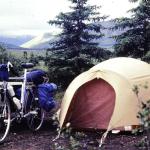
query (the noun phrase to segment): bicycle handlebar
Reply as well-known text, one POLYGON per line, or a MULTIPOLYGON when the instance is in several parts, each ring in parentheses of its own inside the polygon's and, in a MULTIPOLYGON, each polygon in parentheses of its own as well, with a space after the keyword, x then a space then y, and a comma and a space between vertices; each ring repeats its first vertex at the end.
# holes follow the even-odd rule
MULTIPOLYGON (((16 71, 13 66, 9 61, 6 65, 8 72, 11 72, 13 75, 18 76, 20 75, 16 72, 16 71)), ((32 63, 22 63, 21 65, 24 69, 28 69, 34 67, 34 64, 32 63)))
POLYGON ((9 72, 11 70, 9 69, 13 67, 13 66, 8 60, 7 67, 9 72))

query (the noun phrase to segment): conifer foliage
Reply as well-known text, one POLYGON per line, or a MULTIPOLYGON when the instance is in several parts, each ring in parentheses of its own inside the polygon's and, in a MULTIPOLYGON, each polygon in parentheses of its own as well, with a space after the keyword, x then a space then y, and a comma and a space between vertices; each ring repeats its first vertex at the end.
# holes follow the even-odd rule
POLYGON ((53 51, 53 55, 51 55, 49 63, 49 70, 54 79, 55 77, 55 82, 63 84, 61 85, 63 86, 67 86, 75 76, 86 70, 93 65, 91 61, 93 59, 91 58, 96 58, 100 60, 103 60, 107 54, 103 49, 98 47, 98 43, 100 39, 104 36, 101 31, 104 27, 99 23, 107 17, 105 16, 101 16, 101 14, 96 10, 100 9, 100 7, 95 5, 91 6, 87 4, 88 0, 68 0, 71 2, 70 11, 65 13, 61 13, 57 16, 55 20, 50 20, 48 24, 53 25, 60 27, 63 31, 61 33, 57 35, 56 41, 50 43, 51 47, 52 48, 48 49, 53 51))
MULTIPOLYGON (((150 49, 150 1, 148 0, 140 0, 139 3, 139 5, 135 8, 132 9, 128 12, 132 13, 132 14, 131 18, 118 18, 114 20, 116 23, 115 27, 112 29, 120 29, 125 31, 122 34, 115 36, 116 42, 115 48, 117 56, 127 56, 144 59, 150 49)), ((139 0, 129 0, 132 2, 136 2, 139 0)))
POLYGON ((0 63, 2 63, 2 64, 7 62, 8 60, 8 55, 6 50, 1 44, 0 47, 0 63))
POLYGON ((58 36, 58 40, 52 43, 52 49, 60 50, 61 49, 72 49, 77 51, 75 55, 79 55, 79 53, 78 51, 87 47, 94 48, 99 44, 95 42, 92 40, 101 38, 103 35, 101 32, 102 27, 99 22, 100 21, 106 18, 106 16, 101 16, 100 18, 100 13, 95 11, 101 7, 95 5, 93 6, 86 5, 88 0, 70 0, 73 5, 69 7, 72 11, 65 13, 60 13, 56 18, 56 20, 50 20, 49 23, 51 25, 55 25, 61 27, 62 31, 58 36))

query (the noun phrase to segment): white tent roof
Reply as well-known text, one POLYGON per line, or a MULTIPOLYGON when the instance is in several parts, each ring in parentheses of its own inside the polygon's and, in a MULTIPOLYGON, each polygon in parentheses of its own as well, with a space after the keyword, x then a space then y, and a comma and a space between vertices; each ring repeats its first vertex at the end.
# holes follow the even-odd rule
POLYGON ((149 76, 150 74, 150 65, 147 63, 140 60, 131 58, 123 57, 120 57, 116 58, 110 59, 98 64, 90 69, 91 71, 102 70, 107 70, 118 73, 119 74, 129 79, 133 79, 138 77, 149 76))

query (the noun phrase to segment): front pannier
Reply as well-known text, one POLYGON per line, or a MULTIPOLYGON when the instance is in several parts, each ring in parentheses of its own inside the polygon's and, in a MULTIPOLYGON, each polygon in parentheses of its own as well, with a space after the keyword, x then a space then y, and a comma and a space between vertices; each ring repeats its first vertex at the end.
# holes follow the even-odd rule
POLYGON ((8 68, 6 64, 0 64, 0 81, 8 81, 9 75, 8 68))

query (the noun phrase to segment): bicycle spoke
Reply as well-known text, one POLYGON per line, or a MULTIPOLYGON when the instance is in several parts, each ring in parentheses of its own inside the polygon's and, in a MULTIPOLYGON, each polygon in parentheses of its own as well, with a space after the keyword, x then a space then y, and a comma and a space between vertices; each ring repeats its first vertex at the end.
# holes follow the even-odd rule
POLYGON ((9 131, 10 125, 10 107, 8 102, 3 102, 2 104, 1 102, 0 109, 0 143, 3 142, 7 135, 9 131))
POLYGON ((38 103, 38 100, 37 96, 34 95, 34 93, 29 93, 28 91, 28 97, 31 98, 27 100, 30 101, 29 104, 28 106, 27 104, 27 108, 26 110, 32 114, 27 117, 27 122, 28 126, 31 130, 35 131, 39 130, 42 125, 44 118, 44 113, 42 109, 40 107, 38 103), (29 95, 30 94, 32 95, 29 95))

